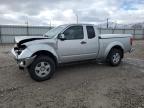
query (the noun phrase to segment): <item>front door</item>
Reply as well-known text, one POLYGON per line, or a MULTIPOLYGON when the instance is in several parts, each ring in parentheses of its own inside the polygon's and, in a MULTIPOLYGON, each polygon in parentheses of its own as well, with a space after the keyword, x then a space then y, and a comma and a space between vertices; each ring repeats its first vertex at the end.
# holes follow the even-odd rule
POLYGON ((85 46, 86 46, 84 31, 83 26, 79 25, 77 26, 71 26, 66 29, 63 33, 66 39, 64 40, 62 40, 58 39, 58 52, 61 62, 68 62, 72 61, 83 60, 85 58, 86 52, 85 46))

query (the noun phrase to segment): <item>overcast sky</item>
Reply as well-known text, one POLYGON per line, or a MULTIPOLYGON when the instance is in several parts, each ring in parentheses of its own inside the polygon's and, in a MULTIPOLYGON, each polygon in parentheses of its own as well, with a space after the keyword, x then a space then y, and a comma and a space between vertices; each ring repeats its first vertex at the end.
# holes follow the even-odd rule
POLYGON ((82 23, 90 23, 97 24, 106 22, 107 17, 111 21, 119 23, 125 23, 125 24, 129 23, 144 22, 144 0, 0 0, 0 24, 25 24, 28 18, 29 25, 49 25, 51 20, 52 25, 58 25, 68 23, 76 23, 76 15, 78 15, 79 22, 82 23))

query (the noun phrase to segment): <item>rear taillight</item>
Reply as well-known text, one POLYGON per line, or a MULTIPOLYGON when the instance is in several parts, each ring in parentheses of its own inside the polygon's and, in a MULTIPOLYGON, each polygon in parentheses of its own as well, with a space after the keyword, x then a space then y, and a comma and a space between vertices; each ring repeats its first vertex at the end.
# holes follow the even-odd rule
POLYGON ((133 41, 133 37, 130 37, 130 43, 132 46, 133 41))

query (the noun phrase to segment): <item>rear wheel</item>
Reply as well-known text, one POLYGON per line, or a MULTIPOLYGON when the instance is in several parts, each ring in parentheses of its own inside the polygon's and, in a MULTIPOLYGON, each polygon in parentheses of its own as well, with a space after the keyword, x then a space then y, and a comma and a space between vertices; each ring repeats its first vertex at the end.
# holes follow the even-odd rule
POLYGON ((117 66, 121 63, 122 55, 122 51, 119 49, 112 49, 109 54, 107 59, 108 59, 109 64, 112 66, 117 66))
POLYGON ((39 56, 38 56, 28 68, 28 70, 30 74, 31 78, 37 81, 44 81, 50 79, 53 75, 55 71, 55 62, 50 57, 43 55, 39 56))

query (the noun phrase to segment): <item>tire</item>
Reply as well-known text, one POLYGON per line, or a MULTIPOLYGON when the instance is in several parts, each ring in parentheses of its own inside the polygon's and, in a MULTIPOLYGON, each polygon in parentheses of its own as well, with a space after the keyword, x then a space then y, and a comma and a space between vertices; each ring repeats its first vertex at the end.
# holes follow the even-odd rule
POLYGON ((117 66, 121 63, 122 55, 122 51, 119 49, 112 49, 109 54, 107 59, 108 59, 109 64, 112 66, 117 66))
POLYGON ((28 68, 29 73, 32 79, 36 81, 40 81, 38 82, 42 81, 49 80, 53 75, 55 71, 55 64, 54 60, 49 57, 50 56, 40 55, 42 56, 38 56, 32 63, 28 68))

